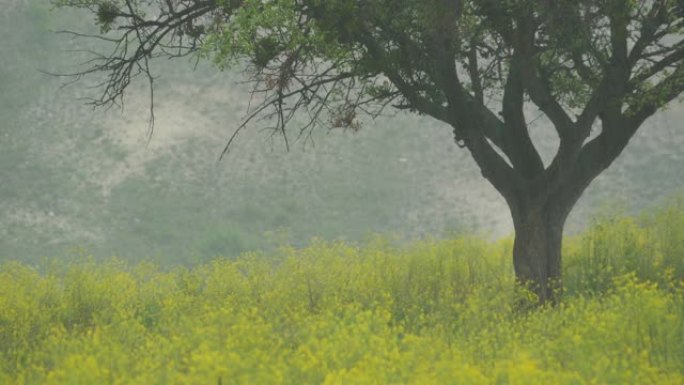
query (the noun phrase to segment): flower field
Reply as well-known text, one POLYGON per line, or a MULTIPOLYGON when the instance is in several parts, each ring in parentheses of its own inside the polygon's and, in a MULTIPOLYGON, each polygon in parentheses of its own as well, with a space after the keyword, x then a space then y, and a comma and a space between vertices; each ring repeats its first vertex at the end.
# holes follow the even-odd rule
POLYGON ((378 238, 363 246, 315 241, 305 249, 284 249, 273 255, 244 255, 236 259, 220 259, 195 267, 162 268, 143 263, 81 261, 66 263, 47 261, 38 267, 10 261, 0 265, 0 384, 299 384, 441 384, 684 384, 684 211, 681 204, 674 204, 641 218, 618 217, 599 220, 583 234, 565 239, 565 290, 561 304, 554 308, 524 309, 525 294, 514 290, 510 257, 511 239, 492 243, 468 236, 436 241, 426 240, 399 247, 378 238))

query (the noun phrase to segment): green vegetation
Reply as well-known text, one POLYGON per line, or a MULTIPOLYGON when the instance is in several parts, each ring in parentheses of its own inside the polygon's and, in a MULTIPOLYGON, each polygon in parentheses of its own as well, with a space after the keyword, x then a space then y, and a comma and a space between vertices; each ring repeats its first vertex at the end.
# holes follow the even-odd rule
POLYGON ((315 242, 303 249, 284 248, 270 256, 246 254, 236 259, 219 259, 190 269, 181 267, 167 271, 145 263, 133 265, 113 260, 107 263, 47 261, 35 268, 15 261, 0 265, 0 384, 502 384, 683 384, 684 372, 684 200, 679 200, 645 217, 608 217, 596 221, 585 233, 565 240, 565 292, 559 307, 523 310, 517 306, 525 295, 513 292, 513 273, 510 266, 511 239, 490 243, 473 237, 421 242, 398 249, 377 238, 362 247, 343 243, 315 242))

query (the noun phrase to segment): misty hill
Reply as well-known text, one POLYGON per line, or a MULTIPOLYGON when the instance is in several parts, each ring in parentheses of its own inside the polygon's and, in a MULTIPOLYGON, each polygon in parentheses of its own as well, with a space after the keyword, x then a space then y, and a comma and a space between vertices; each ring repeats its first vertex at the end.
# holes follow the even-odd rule
MULTIPOLYGON (((80 98, 97 96, 96 79, 88 79, 61 89, 67 79, 45 75, 39 71, 68 72, 89 56, 81 50, 92 47, 89 42, 53 32, 64 29, 88 31, 93 23, 72 11, 50 11, 44 0, 7 0, 0 13, 1 46, 0 73, 0 259, 17 258, 34 261, 44 256, 84 253, 101 256, 148 257, 187 262, 263 248, 285 242, 301 245, 314 238, 361 240, 376 232, 394 234, 399 239, 446 235, 452 232, 475 231, 493 239, 511 233, 511 223, 505 203, 481 176, 467 152, 454 144, 448 127, 428 119, 400 113, 365 122, 359 133, 320 129, 308 140, 299 140, 288 153, 280 138, 263 129, 269 122, 260 122, 241 133, 227 158, 217 163, 220 152, 247 109, 249 87, 238 71, 220 73, 208 64, 186 61, 153 63, 157 74, 154 135, 148 137, 149 98, 145 83, 133 85, 123 110, 91 110, 80 98)), ((684 188, 684 108, 677 105, 649 120, 615 164, 592 184, 569 219, 568 231, 577 231, 605 204, 620 205, 632 213, 646 209, 684 188)), ((535 142, 551 154, 556 140, 544 121, 530 111, 535 142)))

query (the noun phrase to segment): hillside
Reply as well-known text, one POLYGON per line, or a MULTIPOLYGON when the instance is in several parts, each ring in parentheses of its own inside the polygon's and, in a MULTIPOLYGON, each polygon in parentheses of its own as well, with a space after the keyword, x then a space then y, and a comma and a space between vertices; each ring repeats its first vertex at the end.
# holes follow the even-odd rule
MULTIPOLYGON (((193 263, 221 254, 233 255, 246 250, 270 248, 281 243, 304 245, 312 238, 363 240, 371 233, 390 234, 401 240, 471 231, 492 239, 510 234, 511 224, 504 202, 482 178, 466 151, 455 147, 448 128, 430 120, 399 114, 365 122, 360 133, 318 130, 311 141, 301 141, 288 153, 280 139, 261 130, 267 123, 258 124, 240 136, 229 157, 218 163, 217 157, 247 108, 247 90, 238 71, 222 73, 202 62, 195 70, 191 61, 157 62, 156 126, 148 145, 148 95, 144 83, 134 85, 123 109, 91 110, 81 98, 97 96, 92 78, 61 88, 68 79, 45 75, 38 71, 71 72, 88 56, 79 51, 91 44, 53 31, 65 29, 88 31, 90 20, 70 11, 53 11, 41 0, 11 0, 0 10, 0 34, 3 54, 0 58, 0 198, 0 259, 38 260, 43 256, 85 253, 104 257, 114 255, 132 259, 144 256, 167 261, 193 263)), ((649 121, 619 160, 591 186, 569 220, 568 233, 579 231, 603 206, 619 206, 636 214, 684 188, 684 134, 681 128, 684 109, 675 106, 649 121)), ((535 141, 549 153, 556 141, 542 120, 536 120, 533 126, 535 141)))

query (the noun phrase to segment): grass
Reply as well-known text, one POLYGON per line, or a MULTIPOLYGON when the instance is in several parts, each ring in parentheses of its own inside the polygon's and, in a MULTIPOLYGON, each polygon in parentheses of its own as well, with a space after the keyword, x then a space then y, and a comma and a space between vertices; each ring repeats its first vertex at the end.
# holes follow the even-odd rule
POLYGON ((565 292, 560 306, 523 312, 512 309, 521 294, 513 288, 510 238, 493 243, 472 237, 418 242, 400 249, 379 238, 363 246, 315 241, 305 249, 284 248, 272 255, 247 254, 233 260, 219 259, 191 268, 162 269, 144 262, 134 266, 114 259, 102 264, 91 261, 63 264, 52 260, 36 267, 13 261, 0 266, 0 384, 527 384, 684 384, 684 206, 681 199, 642 218, 614 217, 599 219, 585 233, 565 240, 565 292))

